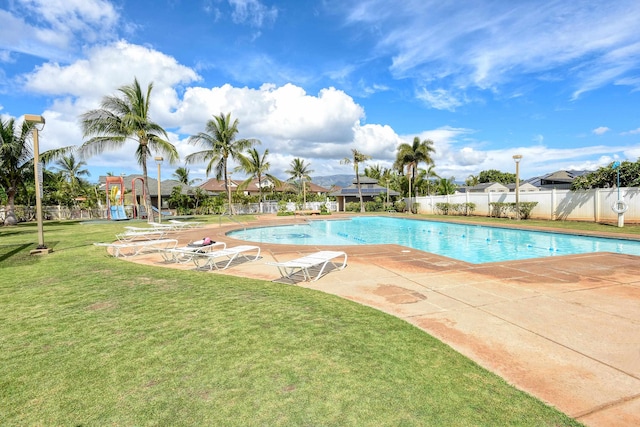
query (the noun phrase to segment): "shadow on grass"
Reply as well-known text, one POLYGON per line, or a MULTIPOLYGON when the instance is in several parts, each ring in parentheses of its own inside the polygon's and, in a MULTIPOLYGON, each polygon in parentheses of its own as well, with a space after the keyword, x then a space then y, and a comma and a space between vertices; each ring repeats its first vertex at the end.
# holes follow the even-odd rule
POLYGON ((28 248, 33 246, 32 242, 27 244, 11 245, 0 245, 0 263, 1 263, 18 254, 24 251, 28 248))

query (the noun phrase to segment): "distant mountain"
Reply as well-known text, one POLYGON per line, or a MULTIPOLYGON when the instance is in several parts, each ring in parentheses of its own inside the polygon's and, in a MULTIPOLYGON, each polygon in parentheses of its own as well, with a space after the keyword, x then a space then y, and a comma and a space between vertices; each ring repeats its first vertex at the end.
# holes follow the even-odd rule
POLYGON ((334 185, 345 188, 353 183, 351 182, 355 179, 355 175, 339 174, 341 175, 317 176, 312 177, 312 181, 313 183, 326 188, 330 188, 333 184, 334 185))

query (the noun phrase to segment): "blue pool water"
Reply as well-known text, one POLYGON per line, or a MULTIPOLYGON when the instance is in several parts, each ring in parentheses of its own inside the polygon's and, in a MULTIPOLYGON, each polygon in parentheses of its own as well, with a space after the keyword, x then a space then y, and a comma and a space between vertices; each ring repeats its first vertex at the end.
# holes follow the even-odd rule
POLYGON ((396 244, 476 264, 499 261, 514 260, 573 254, 600 252, 609 252, 622 253, 640 256, 640 241, 634 241, 551 233, 457 224, 441 222, 383 217, 355 217, 348 220, 311 221, 305 224, 256 228, 232 232, 230 237, 260 243, 273 243, 303 245, 337 245, 396 244))

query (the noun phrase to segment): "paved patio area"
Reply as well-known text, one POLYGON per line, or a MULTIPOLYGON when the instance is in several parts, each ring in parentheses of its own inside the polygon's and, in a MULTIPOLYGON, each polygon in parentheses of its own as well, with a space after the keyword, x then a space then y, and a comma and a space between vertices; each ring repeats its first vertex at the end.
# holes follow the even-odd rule
MULTIPOLYGON (((537 397, 589 426, 640 426, 640 257, 605 253, 556 257, 475 265, 395 245, 324 247, 261 244, 262 256, 258 261, 237 264, 226 270, 213 273, 272 280, 279 278, 278 269, 265 263, 271 261, 284 261, 322 249, 346 251, 349 257, 347 269, 331 272, 316 282, 301 282, 297 285, 333 294, 380 310, 403 319, 439 339, 520 389, 537 397)), ((248 243, 227 237, 225 233, 240 226, 210 225, 206 228, 176 233, 181 244, 207 237, 234 246, 248 243)), ((165 264, 158 254, 134 257, 128 260, 173 268, 194 269, 193 264, 165 264)), ((270 225, 271 221, 262 219, 257 225, 270 225)), ((272 220, 273 224, 283 224, 284 220, 272 220)))

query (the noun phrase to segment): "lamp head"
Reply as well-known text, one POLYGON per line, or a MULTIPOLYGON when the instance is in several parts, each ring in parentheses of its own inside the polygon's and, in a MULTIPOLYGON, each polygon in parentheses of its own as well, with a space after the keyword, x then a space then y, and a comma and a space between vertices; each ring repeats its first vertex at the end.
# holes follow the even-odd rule
POLYGON ((154 158, 156 162, 158 165, 162 164, 162 163, 164 159, 162 158, 164 157, 158 156, 154 158))
POLYGON ((513 155, 513 158, 516 163, 519 163, 521 160, 523 156, 522 155, 516 154, 517 155, 513 155))
POLYGON ((40 124, 45 124, 45 120, 43 116, 30 114, 25 114, 24 119, 26 122, 30 122, 40 124))

